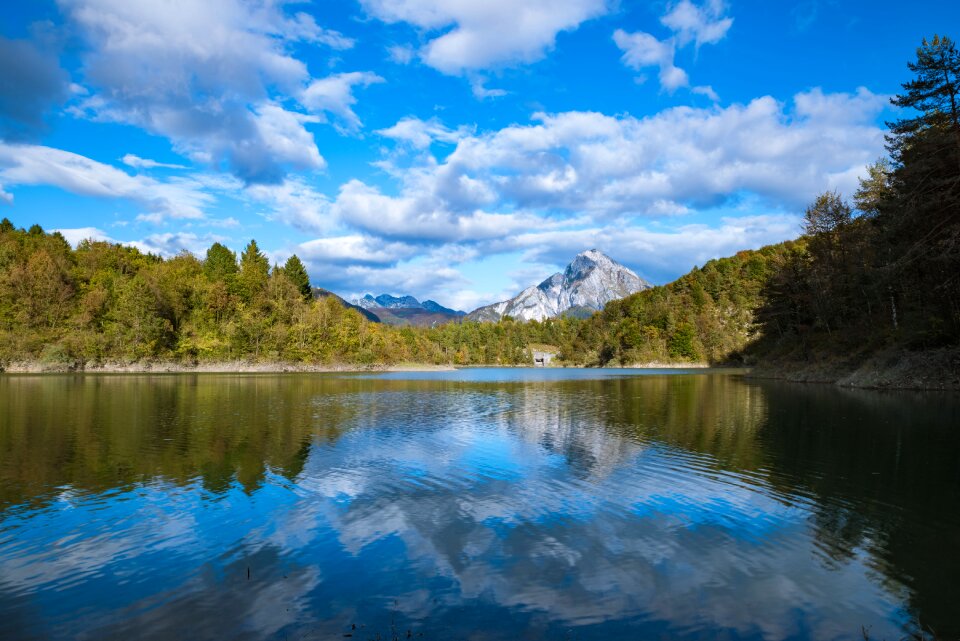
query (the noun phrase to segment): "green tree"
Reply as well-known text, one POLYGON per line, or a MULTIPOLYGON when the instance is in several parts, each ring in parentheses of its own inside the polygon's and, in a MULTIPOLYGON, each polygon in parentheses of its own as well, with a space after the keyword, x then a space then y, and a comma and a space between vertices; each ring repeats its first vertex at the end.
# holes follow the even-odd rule
POLYGON ((891 184, 892 166, 887 158, 882 158, 867 167, 867 176, 859 178, 859 187, 854 196, 854 202, 858 211, 869 217, 876 217, 883 206, 891 202, 894 196, 894 191, 891 184))
POLYGON ((212 245, 207 251, 203 266, 204 275, 212 282, 223 282, 229 285, 235 281, 238 269, 237 265, 237 261, 235 253, 223 245, 218 242, 212 245))
POLYGON ((917 58, 915 62, 909 62, 908 67, 916 76, 903 85, 905 92, 896 96, 891 102, 896 106, 913 110, 918 114, 888 124, 892 134, 891 138, 896 152, 903 152, 903 146, 918 132, 931 128, 948 130, 957 154, 957 161, 960 168, 960 78, 960 54, 951 38, 935 36, 929 43, 925 37, 916 52, 917 58))
POLYGON ((852 218, 852 211, 835 190, 819 195, 811 206, 806 209, 804 231, 808 234, 830 233, 838 231, 851 222, 852 218))
POLYGON ((238 280, 241 298, 248 304, 264 291, 270 274, 270 268, 269 261, 264 253, 259 248, 255 240, 251 240, 241 255, 238 280))
POLYGON ((283 274, 297 289, 304 300, 310 300, 312 293, 309 276, 301 260, 294 254, 286 262, 283 268, 283 274))

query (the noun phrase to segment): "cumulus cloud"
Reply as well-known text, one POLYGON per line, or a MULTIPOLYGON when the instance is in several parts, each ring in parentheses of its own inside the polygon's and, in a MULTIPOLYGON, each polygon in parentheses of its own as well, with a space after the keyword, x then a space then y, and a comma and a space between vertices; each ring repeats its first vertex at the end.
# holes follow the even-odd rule
POLYGON ((371 72, 352 72, 332 75, 325 78, 313 81, 304 91, 301 97, 301 102, 308 108, 316 112, 325 111, 335 115, 344 121, 349 129, 355 129, 361 127, 361 122, 352 108, 357 102, 352 90, 355 86, 364 87, 386 81, 380 76, 371 72))
MULTIPOLYGON (((195 160, 227 168, 248 183, 280 182, 288 169, 323 169, 324 161, 306 124, 320 122, 319 117, 298 112, 285 104, 285 99, 310 96, 311 78, 305 64, 290 53, 295 43, 309 43, 337 49, 350 48, 354 41, 338 33, 321 27, 306 13, 287 14, 284 2, 274 0, 252 3, 235 0, 213 0, 199 3, 192 0, 129 2, 121 0, 58 0, 62 10, 81 35, 88 48, 83 55, 83 70, 92 93, 73 107, 74 113, 96 119, 131 124, 171 139, 177 150, 195 160)), ((319 109, 339 109, 338 113, 350 118, 353 102, 348 92, 335 103, 321 104, 319 109)))
POLYGON ((455 143, 472 132, 473 127, 461 126, 454 130, 443 125, 439 120, 435 119, 424 121, 414 117, 401 118, 394 126, 374 132, 384 137, 408 144, 416 149, 426 149, 434 142, 455 143))
POLYGON ((411 242, 432 243, 455 241, 474 241, 503 236, 525 228, 532 222, 530 218, 513 214, 494 213, 478 210, 469 212, 455 211, 431 194, 417 194, 415 190, 405 190, 401 196, 392 196, 384 194, 377 188, 354 179, 342 186, 332 208, 338 219, 350 225, 385 237, 403 239, 411 242))
POLYGON ((608 9, 605 0, 529 0, 520 4, 509 0, 489 0, 482 2, 467 0, 362 0, 361 4, 369 14, 387 23, 405 22, 415 26, 431 36, 419 52, 420 58, 428 65, 446 74, 457 75, 468 72, 537 61, 554 45, 558 33, 576 28, 583 22, 604 13, 608 9))
POLYGON ((278 185, 252 185, 245 190, 244 194, 258 204, 267 206, 266 217, 292 226, 302 231, 313 232, 327 232, 332 228, 334 223, 330 209, 330 200, 300 178, 288 178, 278 185))
MULTIPOLYGON (((619 28, 614 34, 614 41, 623 54, 621 60, 628 67, 638 71, 650 67, 658 67, 660 87, 669 92, 690 86, 688 74, 674 63, 677 50, 693 43, 697 49, 704 44, 715 44, 725 37, 733 23, 733 19, 723 15, 727 9, 723 0, 706 0, 700 7, 689 0, 679 0, 661 18, 661 23, 672 31, 672 36, 662 40, 646 32, 629 33, 619 28)), ((695 86, 692 90, 717 102, 718 96, 711 86, 695 86)))
POLYGON ((387 242, 374 237, 355 234, 351 235, 322 238, 305 242, 298 245, 296 254, 301 258, 313 262, 328 264, 360 263, 374 265, 395 265, 398 261, 408 259, 417 254, 418 250, 415 246, 400 242, 387 242))
POLYGON ((161 181, 145 176, 132 176, 114 167, 68 151, 38 145, 15 145, 0 143, 0 177, 7 186, 22 185, 52 185, 76 194, 104 198, 124 198, 143 207, 150 220, 167 218, 188 219, 203 219, 204 211, 215 199, 200 184, 190 180, 161 181))
POLYGON ((678 88, 688 86, 689 80, 686 72, 674 64, 675 47, 672 41, 661 41, 648 33, 640 32, 631 34, 619 29, 614 34, 614 40, 618 47, 624 52, 622 58, 623 63, 632 69, 639 70, 646 67, 655 66, 659 68, 659 80, 661 87, 672 92, 678 88))
POLYGON ((688 0, 681 0, 672 7, 661 19, 661 23, 675 32, 678 45, 683 46, 693 41, 698 48, 704 44, 715 44, 724 38, 733 23, 733 19, 722 15, 727 11, 723 0, 706 0, 701 7, 688 0))
POLYGON ((48 52, 42 51, 28 41, 8 39, 0 36, 0 137, 8 139, 21 139, 35 134, 43 125, 42 116, 53 105, 66 99, 69 93, 68 75, 60 68, 58 60, 48 52))
MULTIPOLYGON (((346 184, 336 202, 383 233, 449 219, 430 219, 430 212, 444 211, 470 218, 491 205, 502 211, 542 211, 567 215, 585 214, 605 219, 626 215, 660 215, 723 204, 748 191, 777 206, 800 207, 821 189, 834 187, 849 193, 856 186, 855 175, 883 150, 883 132, 874 122, 886 99, 861 88, 856 94, 825 94, 818 89, 796 95, 791 106, 763 96, 745 105, 704 109, 678 107, 644 118, 583 112, 535 115, 535 123, 512 125, 496 131, 461 136, 454 150, 445 157, 405 167, 388 167, 402 183, 400 195, 389 196, 356 180, 346 184)), ((399 139, 425 144, 430 135, 419 136, 424 124, 411 122, 391 133, 399 139)))
POLYGON ((84 240, 91 240, 109 242, 113 243, 118 242, 112 238, 104 231, 95 227, 83 227, 79 228, 62 228, 51 230, 54 232, 58 232, 74 247, 84 240))

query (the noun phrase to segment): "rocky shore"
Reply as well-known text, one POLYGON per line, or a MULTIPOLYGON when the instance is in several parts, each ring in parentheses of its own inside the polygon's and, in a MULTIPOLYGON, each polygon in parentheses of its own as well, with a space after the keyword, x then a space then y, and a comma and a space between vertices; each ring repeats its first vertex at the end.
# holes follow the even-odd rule
POLYGON ((912 351, 901 349, 884 351, 862 359, 846 360, 838 357, 826 358, 812 358, 804 361, 784 360, 755 365, 747 376, 755 378, 770 378, 798 382, 834 384, 843 387, 871 389, 960 391, 960 348, 945 348, 936 350, 912 351))

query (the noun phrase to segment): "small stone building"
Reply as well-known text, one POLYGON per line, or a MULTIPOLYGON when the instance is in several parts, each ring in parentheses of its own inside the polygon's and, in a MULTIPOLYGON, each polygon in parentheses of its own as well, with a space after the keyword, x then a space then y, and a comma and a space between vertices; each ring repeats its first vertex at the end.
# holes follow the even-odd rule
POLYGON ((534 367, 545 367, 550 366, 551 362, 557 355, 556 353, 543 351, 534 350, 532 353, 534 367))

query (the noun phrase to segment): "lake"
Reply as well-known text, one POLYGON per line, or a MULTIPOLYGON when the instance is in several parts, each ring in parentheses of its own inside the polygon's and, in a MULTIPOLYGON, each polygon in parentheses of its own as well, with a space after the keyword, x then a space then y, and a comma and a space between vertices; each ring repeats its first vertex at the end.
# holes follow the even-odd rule
POLYGON ((450 372, 363 374, 212 375, 0 375, 0 639, 14 639, 863 639, 899 639, 922 623, 949 639, 960 636, 960 407, 956 396, 931 393, 883 393, 750 380, 735 373, 592 370, 469 369, 450 372))

